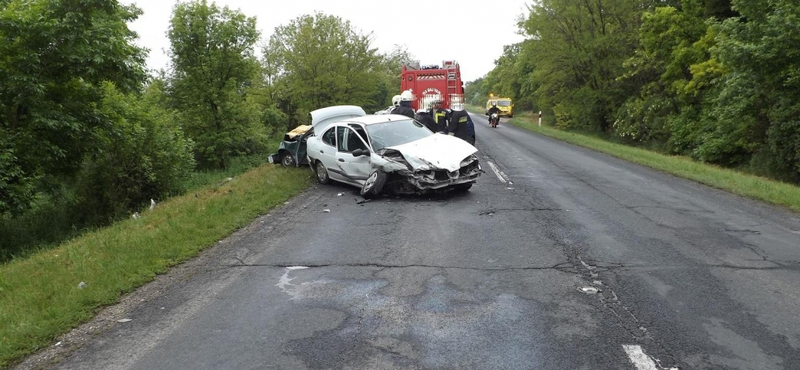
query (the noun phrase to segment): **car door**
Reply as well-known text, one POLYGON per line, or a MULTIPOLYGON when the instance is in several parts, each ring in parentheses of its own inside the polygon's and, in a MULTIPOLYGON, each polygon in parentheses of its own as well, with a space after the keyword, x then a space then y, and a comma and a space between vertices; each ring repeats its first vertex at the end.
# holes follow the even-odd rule
POLYGON ((359 184, 363 184, 372 170, 372 164, 370 158, 370 150, 368 146, 361 136, 351 127, 342 125, 337 127, 337 144, 336 161, 342 175, 346 178, 348 182, 359 184), (356 156, 352 153, 359 149, 367 152, 364 155, 356 156))
POLYGON ((315 152, 311 156, 316 158, 323 163, 323 164, 328 170, 328 174, 331 179, 339 181, 343 181, 343 179, 338 168, 336 160, 336 125, 329 127, 320 137, 319 143, 312 148, 315 152))

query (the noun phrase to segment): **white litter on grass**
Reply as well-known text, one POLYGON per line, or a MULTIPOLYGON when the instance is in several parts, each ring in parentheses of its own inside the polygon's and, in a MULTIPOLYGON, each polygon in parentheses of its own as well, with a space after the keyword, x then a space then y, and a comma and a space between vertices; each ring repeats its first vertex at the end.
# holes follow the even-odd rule
POLYGON ((155 208, 156 202, 151 197, 151 204, 149 208, 150 212, 151 211, 155 208))
POLYGON ((632 363, 633 363, 637 370, 680 370, 674 367, 666 369, 661 367, 657 365, 657 361, 653 359, 644 352, 641 346, 637 345, 623 345, 623 348, 632 363))
POLYGON ((139 214, 140 213, 136 212, 134 213, 133 213, 131 217, 135 220, 140 218, 139 214))
POLYGON ((78 285, 78 289, 83 289, 88 285, 84 282, 80 282, 78 285))
POLYGON ((59 346, 63 343, 60 341, 58 342, 53 346, 59 346))
POLYGON ((125 323, 133 321, 131 320, 133 319, 126 318, 124 319, 117 320, 118 323, 125 323))

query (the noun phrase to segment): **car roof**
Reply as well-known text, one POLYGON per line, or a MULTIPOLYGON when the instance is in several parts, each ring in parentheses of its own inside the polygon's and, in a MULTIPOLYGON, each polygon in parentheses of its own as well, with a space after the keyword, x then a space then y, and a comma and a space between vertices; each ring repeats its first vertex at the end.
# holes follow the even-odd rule
POLYGON ((340 120, 339 122, 344 123, 356 123, 364 125, 371 125, 395 121, 408 120, 412 119, 404 115, 392 114, 386 114, 382 115, 369 115, 340 120))

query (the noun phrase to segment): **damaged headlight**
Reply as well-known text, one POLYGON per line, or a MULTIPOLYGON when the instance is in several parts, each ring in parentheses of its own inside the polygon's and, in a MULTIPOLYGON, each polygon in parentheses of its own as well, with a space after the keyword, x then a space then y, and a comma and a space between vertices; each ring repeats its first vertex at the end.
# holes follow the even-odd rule
POLYGON ((383 157, 387 159, 392 161, 397 162, 405 166, 408 170, 412 170, 411 166, 399 151, 393 150, 387 150, 383 153, 383 157))
POLYGON ((461 162, 460 167, 459 174, 462 176, 470 176, 474 175, 476 171, 481 173, 482 169, 477 155, 473 154, 466 158, 461 162))
POLYGON ((478 156, 474 154, 473 154, 461 161, 460 166, 461 167, 463 167, 471 164, 474 162, 479 160, 478 156))

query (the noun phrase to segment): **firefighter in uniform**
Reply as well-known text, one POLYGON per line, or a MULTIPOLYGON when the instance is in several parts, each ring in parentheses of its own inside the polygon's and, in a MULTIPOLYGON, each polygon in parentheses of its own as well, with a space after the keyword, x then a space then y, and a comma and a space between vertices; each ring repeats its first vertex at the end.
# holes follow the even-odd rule
POLYGON ((442 100, 438 100, 433 103, 431 111, 431 115, 436 123, 437 129, 433 132, 438 132, 447 133, 448 127, 448 123, 450 112, 442 108, 442 100))
POLYGON ((455 136, 473 145, 475 142, 475 138, 474 125, 464 107, 462 103, 452 103, 451 108, 452 112, 449 118, 448 131, 448 135, 455 136))
POLYGON ((424 109, 418 109, 415 119, 424 125, 430 130, 435 133, 439 130, 438 129, 435 119, 430 115, 430 112, 424 109))
POLYGON ((404 115, 408 117, 414 119, 415 115, 414 109, 410 107, 413 100, 413 93, 409 90, 405 90, 400 96, 400 104, 391 111, 392 114, 397 114, 404 115))

